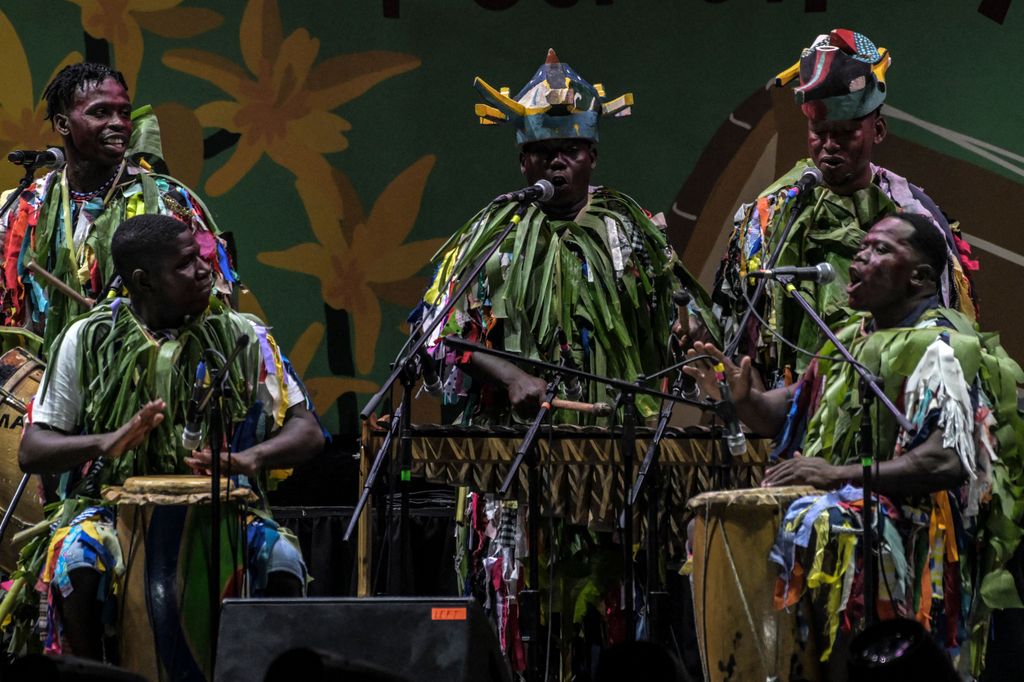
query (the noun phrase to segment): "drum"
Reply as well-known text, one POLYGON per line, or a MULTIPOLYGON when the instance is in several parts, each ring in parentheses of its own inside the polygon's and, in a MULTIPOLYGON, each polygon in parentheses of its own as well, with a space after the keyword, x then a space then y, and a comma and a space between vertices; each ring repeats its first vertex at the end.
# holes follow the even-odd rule
MULTIPOLYGON (((104 498, 117 503, 117 529, 126 570, 118 587, 119 664, 151 680, 209 680, 211 665, 208 573, 210 565, 210 478, 203 476, 157 476, 128 478, 122 486, 105 489, 104 498)), ((226 480, 222 482, 221 560, 219 582, 222 597, 239 596, 245 569, 245 531, 244 504, 257 500, 251 489, 235 488, 225 495, 226 480)))
POLYGON ((697 632, 705 678, 710 682, 730 680, 777 680, 788 682, 820 680, 818 648, 810 638, 810 610, 804 601, 787 612, 773 609, 773 595, 779 568, 768 559, 786 509, 798 498, 818 492, 814 488, 800 486, 709 492, 694 497, 687 506, 695 513, 692 581, 697 632))
MULTIPOLYGON (((18 464, 18 450, 23 429, 27 404, 34 396, 43 374, 44 363, 22 348, 14 348, 0 356, 0 514, 6 513, 23 475, 18 464)), ((8 573, 14 569, 19 549, 11 542, 14 535, 44 520, 43 505, 39 498, 39 478, 33 475, 18 501, 0 547, 0 569, 8 573)))

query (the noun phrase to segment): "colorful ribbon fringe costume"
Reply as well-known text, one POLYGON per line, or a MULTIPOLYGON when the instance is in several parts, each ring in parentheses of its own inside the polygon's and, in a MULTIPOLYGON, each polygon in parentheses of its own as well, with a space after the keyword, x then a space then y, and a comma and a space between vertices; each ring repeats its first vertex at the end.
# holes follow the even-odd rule
MULTIPOLYGON (((800 283, 801 291, 830 326, 839 324, 853 313, 846 305, 847 270, 868 227, 879 218, 898 209, 928 216, 947 240, 948 264, 941 278, 942 305, 958 309, 973 320, 978 316, 969 274, 978 268, 968 244, 961 238, 959 223, 948 221, 936 204, 918 187, 893 171, 872 164, 872 184, 845 197, 821 186, 815 188, 802 207, 775 266, 797 266, 829 262, 838 276, 831 284, 800 283)), ((754 356, 769 387, 788 383, 807 367, 808 358, 781 342, 752 317, 746 330, 737 329, 748 306, 744 297, 752 290, 747 273, 760 268, 774 250, 797 202, 791 189, 812 160, 804 159, 765 190, 755 201, 742 205, 736 213, 727 251, 715 275, 712 312, 702 317, 719 341, 743 333, 740 349, 754 356)), ((846 120, 864 117, 880 107, 886 95, 885 73, 890 61, 889 53, 859 34, 841 28, 820 37, 804 51, 800 61, 775 79, 781 87, 800 75, 800 85, 793 91, 805 115, 812 120, 846 120)), ((769 326, 807 351, 815 351, 825 340, 815 325, 805 318, 803 311, 779 288, 769 285, 758 312, 769 326)))
MULTIPOLYGON (((579 368, 629 380, 662 367, 669 330, 675 311, 671 298, 678 261, 658 223, 629 196, 608 188, 591 186, 585 208, 572 220, 554 220, 536 205, 530 206, 519 225, 485 267, 475 285, 435 329, 430 344, 437 359, 443 360, 444 401, 459 408, 458 421, 465 424, 510 423, 514 418, 502 386, 473 380, 463 369, 470 361, 470 354, 446 350, 438 337, 450 334, 532 358, 558 363, 562 333, 579 368)), ((510 123, 520 144, 552 139, 581 139, 597 142, 599 115, 628 116, 632 95, 606 100, 602 85, 590 85, 552 52, 515 98, 477 78, 474 85, 488 103, 475 106, 482 124, 510 123)), ((521 533, 525 508, 504 507, 475 495, 468 506, 473 526, 460 541, 465 549, 463 569, 471 575, 466 589, 487 596, 496 607, 502 642, 516 669, 523 669, 522 646, 518 639, 517 613, 506 598, 517 593, 526 546, 521 533)), ((619 575, 606 569, 616 561, 595 561, 602 552, 613 558, 620 550, 607 543, 574 543, 572 533, 587 533, 561 523, 558 546, 544 550, 561 554, 556 603, 566 627, 583 618, 588 606, 605 602, 607 614, 618 614, 618 599, 605 599, 619 575), (570 555, 591 544, 590 561, 572 561, 570 555), (585 586, 575 603, 572 581, 585 586), (583 571, 568 575, 572 565, 583 571)), ((435 312, 455 292, 464 273, 484 253, 511 218, 517 205, 510 202, 486 207, 461 227, 434 256, 435 278, 410 320, 414 324, 433 324, 435 312)), ((638 412, 645 417, 656 413, 658 403, 639 395, 638 412)), ((603 386, 591 385, 582 400, 607 401, 603 386)), ((553 418, 564 423, 580 420, 579 414, 557 411, 553 418)), ((593 519, 594 525, 610 528, 615 519, 593 519)))
MULTIPOLYGON (((960 667, 978 674, 983 666, 990 614, 995 609, 1022 607, 1012 572, 1021 570, 1013 559, 1023 530, 1020 492, 1024 477, 1024 424, 1017 408, 1017 388, 1024 380, 1024 372, 1003 350, 996 335, 979 333, 969 319, 956 310, 932 307, 906 326, 870 331, 870 317, 858 316, 837 336, 870 371, 880 377, 887 393, 919 431, 913 438, 901 431, 890 414, 875 403, 871 413, 875 456, 886 461, 921 444, 936 429, 942 429, 942 446, 956 451, 968 478, 962 487, 916 498, 880 500, 882 557, 878 613, 918 619, 955 655, 961 646, 969 646, 960 667)), ((856 627, 863 614, 864 597, 856 546, 863 491, 849 487, 820 497, 803 498, 789 508, 771 558, 782 567, 776 603, 779 608, 795 603, 807 588, 826 592, 825 660, 838 633, 856 627)), ((839 465, 858 461, 857 435, 862 417, 855 371, 846 363, 816 359, 797 385, 789 418, 780 440, 780 450, 798 450, 839 465)), ((819 354, 832 355, 836 350, 828 343, 819 354)))
MULTIPOLYGON (((11 651, 18 653, 33 649, 30 635, 40 612, 36 604, 40 595, 50 603, 46 649, 60 651, 59 624, 52 604, 53 590, 71 588, 63 558, 71 540, 83 540, 88 562, 104 576, 104 589, 116 586, 120 551, 113 525, 114 511, 98 500, 100 487, 121 484, 129 476, 192 473, 184 463, 181 436, 197 366, 205 349, 214 348, 227 357, 241 334, 251 339, 230 369, 230 396, 225 398, 225 418, 236 425, 229 439, 234 452, 264 440, 283 425, 288 407, 303 401, 312 410, 303 388, 265 326, 257 320, 232 311, 212 296, 209 311, 175 332, 152 333, 134 313, 127 299, 117 298, 73 322, 54 344, 53 360, 44 378, 33 412, 36 418, 49 401, 56 403, 46 409, 61 415, 69 398, 50 375, 62 361, 78 369, 82 404, 71 433, 110 433, 133 416, 140 405, 160 396, 166 403, 165 420, 151 432, 142 446, 102 465, 93 461, 61 477, 61 501, 52 511, 50 532, 31 540, 23 550, 13 579, 25 581, 29 588, 19 592, 12 613, 14 628, 11 651)), ((287 533, 270 519, 267 509, 253 509, 248 528, 250 561, 249 584, 255 594, 266 584, 265 563, 278 540, 287 533)), ((238 483, 264 492, 270 482, 265 476, 251 482, 240 475, 238 483)), ((239 576, 224 574, 223 584, 238 587, 239 576)))
POLYGON ((93 299, 103 295, 114 274, 109 248, 114 231, 125 220, 139 214, 171 215, 192 227, 203 258, 209 263, 215 277, 214 290, 225 297, 236 280, 225 247, 209 210, 193 192, 172 177, 151 172, 149 161, 161 158, 158 124, 150 106, 133 112, 133 132, 127 153, 110 186, 101 193, 78 197, 69 190, 65 169, 54 170, 33 182, 20 196, 0 224, 2 295, 0 302, 3 325, 42 329, 43 343, 32 351, 44 354, 73 317, 83 312, 77 303, 59 293, 53 296, 49 286, 26 269, 26 262, 34 260, 77 292, 93 299))

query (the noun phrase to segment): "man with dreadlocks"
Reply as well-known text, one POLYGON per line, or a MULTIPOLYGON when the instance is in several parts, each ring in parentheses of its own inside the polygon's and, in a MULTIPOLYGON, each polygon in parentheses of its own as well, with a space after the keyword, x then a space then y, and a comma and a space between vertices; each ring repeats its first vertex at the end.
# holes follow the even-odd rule
MULTIPOLYGON (((40 611, 30 605, 36 598, 37 576, 48 608, 46 650, 102 658, 104 605, 110 603, 121 544, 111 532, 113 513, 108 503, 97 502, 99 487, 122 484, 127 477, 206 471, 212 458, 209 450, 187 451, 181 443, 189 399, 200 361, 209 354, 229 357, 240 336, 249 341, 230 366, 224 408, 230 446, 221 456, 224 474, 241 474, 254 490, 265 491, 265 472, 302 463, 322 450, 324 438, 303 388, 262 322, 235 312, 211 294, 213 275, 189 226, 169 216, 143 215, 126 220, 113 235, 110 254, 130 296, 101 304, 72 323, 53 345, 51 362, 40 385, 19 450, 19 462, 25 472, 61 474, 62 506, 51 520, 55 533, 33 539, 23 550, 16 575, 27 583, 15 612, 14 652, 30 645, 27 636, 40 611)), ((298 596, 304 591, 305 569, 297 548, 281 540, 282 532, 264 512, 247 524, 248 586, 254 595, 298 596)), ((158 590, 174 596, 178 588, 160 583, 157 575, 158 590)), ((206 534, 209 524, 189 524, 206 534)))
POLYGON ((72 317, 82 312, 80 305, 25 269, 31 259, 88 299, 103 296, 115 273, 110 256, 110 240, 117 226, 132 216, 144 214, 170 215, 189 225, 196 238, 202 258, 211 266, 216 294, 227 295, 235 279, 223 245, 208 210, 192 192, 174 178, 152 172, 150 165, 161 158, 156 118, 149 106, 133 111, 122 73, 100 64, 78 63, 63 68, 46 88, 47 118, 62 139, 67 164, 34 181, 20 196, 0 224, 0 286, 0 320, 4 325, 25 327, 44 336, 41 350, 43 354, 72 317))

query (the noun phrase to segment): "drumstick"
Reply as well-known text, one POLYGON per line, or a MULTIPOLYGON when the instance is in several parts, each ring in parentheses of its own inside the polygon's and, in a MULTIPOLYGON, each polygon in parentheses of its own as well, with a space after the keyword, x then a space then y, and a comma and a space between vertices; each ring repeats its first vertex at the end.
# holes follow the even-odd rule
POLYGON ((29 260, 26 264, 26 268, 42 278, 54 288, 69 298, 86 308, 92 308, 95 303, 92 299, 83 296, 70 287, 51 273, 40 266, 33 260, 29 260))
POLYGON ((601 402, 593 403, 580 402, 554 398, 551 403, 551 407, 561 409, 571 410, 583 413, 588 413, 600 417, 608 416, 613 412, 612 408, 609 404, 601 402))

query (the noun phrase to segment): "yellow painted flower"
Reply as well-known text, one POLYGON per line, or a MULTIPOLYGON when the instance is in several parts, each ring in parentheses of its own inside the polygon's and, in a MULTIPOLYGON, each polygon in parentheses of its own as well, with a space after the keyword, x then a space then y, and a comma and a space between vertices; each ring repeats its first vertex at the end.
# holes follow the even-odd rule
MULTIPOLYGON (((0 12, 0 113, 0 149, 5 153, 15 148, 40 149, 60 144, 60 139, 49 122, 44 120, 46 104, 41 98, 41 92, 45 84, 40 89, 40 98, 35 93, 27 57, 17 32, 5 14, 0 12)), ((14 187, 23 175, 23 170, 5 162, 0 168, 0 185, 4 188, 14 187)), ((81 61, 82 57, 79 52, 70 52, 56 67, 47 82, 61 69, 68 64, 81 61)))
POLYGON ((241 135, 229 160, 210 177, 205 188, 208 195, 219 196, 234 187, 265 154, 302 180, 322 181, 332 170, 323 155, 347 149, 348 142, 344 134, 352 128, 348 122, 331 111, 354 99, 383 80, 418 67, 420 62, 414 55, 379 51, 340 55, 316 63, 320 45, 303 27, 284 37, 276 0, 250 0, 241 20, 240 43, 245 69, 209 51, 185 49, 171 50, 162 57, 165 65, 211 82, 234 99, 210 102, 195 111, 204 126, 228 130, 241 135))
MULTIPOLYGON (((321 415, 325 415, 334 405, 338 398, 346 393, 371 394, 377 391, 378 385, 371 381, 342 376, 308 377, 308 371, 313 359, 320 348, 326 330, 322 323, 314 322, 302 333, 286 356, 304 383, 316 410, 321 415)), ((255 315, 264 321, 268 319, 257 297, 248 289, 242 289, 239 302, 239 311, 255 315)))
MULTIPOLYGON (((354 392, 360 394, 374 394, 378 388, 378 384, 367 380, 341 376, 308 377, 303 380, 315 408, 320 415, 324 415, 332 408, 339 397, 348 392, 354 392)), ((322 323, 317 322, 310 325, 296 342, 288 356, 290 361, 300 377, 304 376, 324 337, 325 329, 322 323)))
POLYGON ((320 279, 323 299, 332 308, 346 311, 352 316, 355 333, 355 360, 358 373, 364 375, 372 371, 382 315, 379 298, 411 308, 425 287, 425 280, 416 276, 444 240, 432 239, 403 243, 416 221, 426 180, 436 158, 427 154, 391 181, 378 198, 368 216, 364 215, 359 199, 346 176, 338 171, 334 172, 336 189, 342 208, 340 212, 333 210, 324 199, 326 193, 321 185, 299 181, 296 185, 318 243, 303 243, 283 251, 259 253, 256 258, 261 262, 275 267, 312 275, 320 279))
POLYGON ((68 0, 82 8, 81 17, 82 26, 87 33, 95 38, 106 40, 113 48, 115 64, 125 77, 130 95, 136 92, 135 87, 143 56, 143 29, 163 37, 174 38, 190 38, 215 28, 223 22, 223 16, 210 9, 177 7, 183 0, 68 0))

